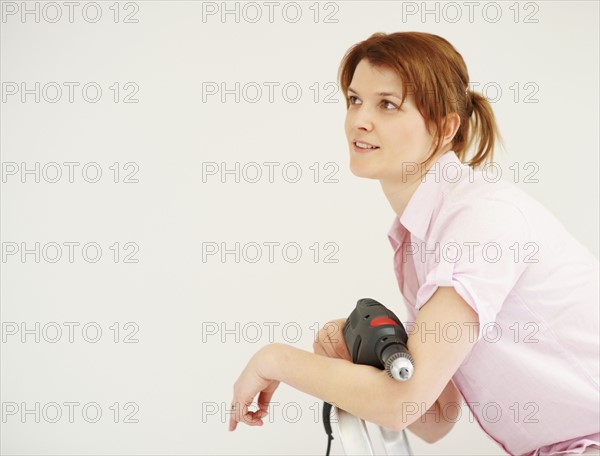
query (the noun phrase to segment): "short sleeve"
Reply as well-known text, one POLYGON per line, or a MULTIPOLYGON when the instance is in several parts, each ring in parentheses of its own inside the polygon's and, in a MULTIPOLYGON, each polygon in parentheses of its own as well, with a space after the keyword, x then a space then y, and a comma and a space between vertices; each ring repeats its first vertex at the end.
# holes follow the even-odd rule
POLYGON ((415 306, 418 310, 426 303, 440 286, 451 286, 472 307, 479 317, 479 341, 486 326, 496 321, 496 316, 531 260, 525 261, 524 249, 531 240, 531 232, 525 216, 517 206, 510 203, 490 198, 483 198, 474 203, 455 205, 441 212, 435 222, 434 233, 428 243, 428 250, 436 249, 439 253, 429 265, 425 282, 418 288, 415 306))

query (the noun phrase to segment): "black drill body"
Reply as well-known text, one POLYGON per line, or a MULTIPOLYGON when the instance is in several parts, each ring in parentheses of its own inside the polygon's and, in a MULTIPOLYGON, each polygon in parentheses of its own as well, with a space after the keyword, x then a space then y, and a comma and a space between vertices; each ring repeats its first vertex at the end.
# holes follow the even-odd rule
MULTIPOLYGON (((346 321, 343 331, 344 339, 353 363, 373 366, 380 369, 385 369, 389 376, 398 381, 408 380, 412 375, 414 364, 407 348, 408 336, 404 327, 395 314, 380 303, 373 299, 363 298, 358 301, 356 306, 346 321)), ((330 417, 332 405, 325 401, 323 411, 324 426, 329 439, 326 454, 328 456, 333 438, 330 417)))
POLYGON ((368 298, 358 300, 356 307, 346 321, 343 332, 348 351, 354 363, 369 365, 384 370, 387 360, 396 353, 404 353, 408 355, 407 343, 408 337, 405 328, 395 314, 376 300, 368 298))

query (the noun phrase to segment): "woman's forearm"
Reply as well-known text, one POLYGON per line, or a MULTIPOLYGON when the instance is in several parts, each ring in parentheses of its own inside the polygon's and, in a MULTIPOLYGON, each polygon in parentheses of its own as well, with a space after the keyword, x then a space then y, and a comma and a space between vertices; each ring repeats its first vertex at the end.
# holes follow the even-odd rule
POLYGON ((265 375, 285 383, 312 396, 316 397, 367 421, 391 429, 401 430, 418 418, 418 415, 403 416, 403 403, 415 403, 419 399, 411 396, 415 394, 409 381, 402 384, 390 378, 385 371, 370 366, 354 364, 346 360, 323 356, 299 349, 289 345, 275 343, 267 346, 271 360, 267 364, 265 375))

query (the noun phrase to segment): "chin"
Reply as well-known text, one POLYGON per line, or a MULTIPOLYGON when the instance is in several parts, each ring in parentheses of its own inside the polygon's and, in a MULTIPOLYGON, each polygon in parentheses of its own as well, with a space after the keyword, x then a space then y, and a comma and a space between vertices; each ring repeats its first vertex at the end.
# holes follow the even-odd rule
POLYGON ((380 174, 377 170, 370 167, 365 164, 359 164, 352 160, 350 160, 350 172, 357 177, 373 179, 380 179, 380 174))

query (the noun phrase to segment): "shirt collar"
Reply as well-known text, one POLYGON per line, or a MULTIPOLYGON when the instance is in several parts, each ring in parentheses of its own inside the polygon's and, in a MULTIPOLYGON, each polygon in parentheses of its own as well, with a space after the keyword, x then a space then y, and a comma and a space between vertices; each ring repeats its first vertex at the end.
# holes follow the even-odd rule
MULTIPOLYGON (((451 163, 455 163, 462 170, 463 165, 454 151, 450 150, 439 157, 426 174, 422 176, 421 181, 408 203, 403 213, 400 217, 396 216, 392 225, 388 233, 388 237, 395 242, 394 248, 401 243, 407 231, 411 233, 419 239, 424 240, 430 224, 433 213, 438 201, 442 196, 444 188, 452 184, 443 178, 444 165, 451 163)), ((450 176, 454 175, 452 171, 448 171, 450 176)))

